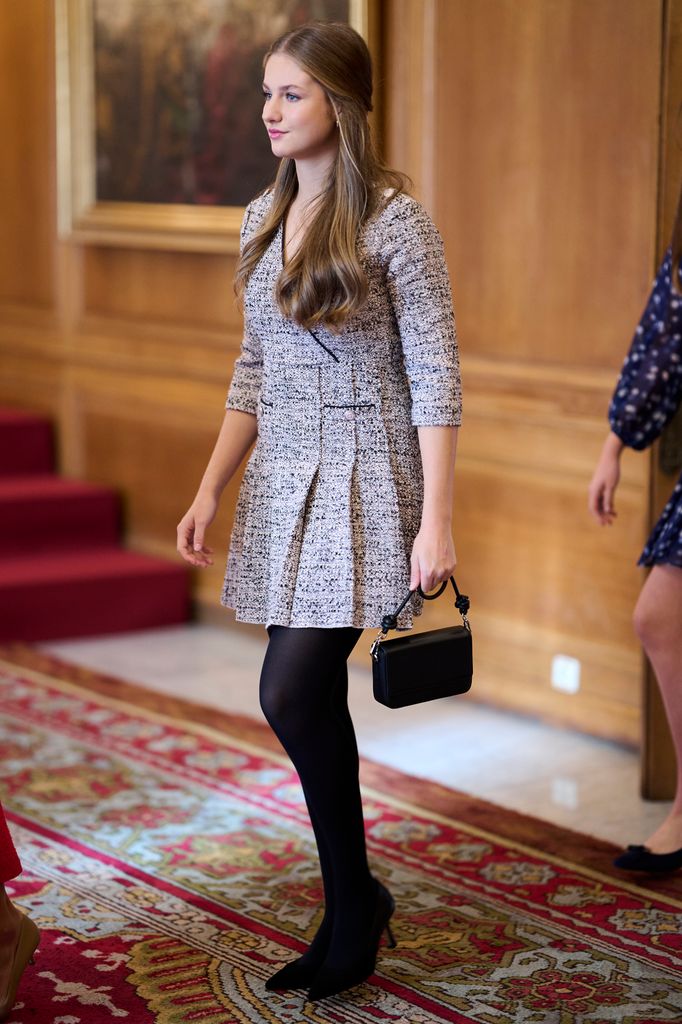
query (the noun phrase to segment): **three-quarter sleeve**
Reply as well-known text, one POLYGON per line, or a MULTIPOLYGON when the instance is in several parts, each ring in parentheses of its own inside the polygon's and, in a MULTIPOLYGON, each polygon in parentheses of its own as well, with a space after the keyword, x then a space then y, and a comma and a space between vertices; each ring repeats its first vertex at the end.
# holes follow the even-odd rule
POLYGON ((400 336, 404 363, 409 383, 412 403, 411 417, 414 426, 436 425, 457 426, 461 423, 461 380, 455 324, 450 285, 441 236, 423 207, 410 197, 400 195, 388 205, 386 215, 389 219, 385 227, 384 249, 387 260, 387 285, 400 336))
MULTIPOLYGON (((626 445, 636 449, 644 449, 656 440, 675 413, 682 399, 682 297, 671 290, 672 256, 669 248, 654 282, 650 296, 627 355, 609 409, 609 421, 612 429, 626 445)), ((682 280, 678 287, 682 290, 682 280)))
MULTIPOLYGON (((256 415, 260 396, 262 375, 262 351, 260 341, 249 329, 248 316, 244 313, 244 329, 239 355, 236 360, 226 402, 226 408, 245 412, 256 415)), ((252 210, 251 202, 246 208, 240 231, 240 253, 243 249, 252 210)))

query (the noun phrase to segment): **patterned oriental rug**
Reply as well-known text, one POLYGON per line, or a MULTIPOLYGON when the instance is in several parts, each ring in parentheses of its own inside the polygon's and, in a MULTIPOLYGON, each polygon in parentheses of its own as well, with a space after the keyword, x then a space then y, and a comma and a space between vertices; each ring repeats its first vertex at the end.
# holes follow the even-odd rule
POLYGON ((303 992, 275 995, 264 990, 265 977, 300 950, 317 927, 321 894, 312 837, 296 778, 266 726, 150 693, 131 684, 95 675, 30 651, 5 649, 0 668, 1 795, 24 863, 24 874, 9 887, 14 899, 41 926, 43 938, 35 964, 25 974, 10 1024, 101 1024, 120 1020, 135 1024, 278 1024, 425 1024, 438 1021, 489 1024, 641 1024, 682 1020, 682 879, 677 876, 633 882, 610 867, 613 849, 607 845, 375 765, 363 764, 369 850, 374 869, 396 895, 396 950, 383 947, 373 981, 337 998, 311 1005, 303 992))

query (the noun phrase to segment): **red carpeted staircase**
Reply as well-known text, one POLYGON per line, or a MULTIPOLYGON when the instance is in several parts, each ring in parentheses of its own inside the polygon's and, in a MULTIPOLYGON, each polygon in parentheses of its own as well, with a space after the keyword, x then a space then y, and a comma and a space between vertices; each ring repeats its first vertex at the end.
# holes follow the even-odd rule
POLYGON ((108 488, 57 477, 53 471, 52 425, 42 417, 16 410, 0 408, 0 642, 41 640, 92 635, 168 625, 185 621, 189 614, 189 580, 184 565, 124 550, 119 545, 119 513, 117 495, 108 488))

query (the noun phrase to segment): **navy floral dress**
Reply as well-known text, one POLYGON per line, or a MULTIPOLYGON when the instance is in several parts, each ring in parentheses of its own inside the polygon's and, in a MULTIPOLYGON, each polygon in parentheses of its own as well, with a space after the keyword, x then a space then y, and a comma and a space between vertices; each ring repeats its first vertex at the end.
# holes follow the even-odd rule
MULTIPOLYGON (((636 331, 609 408, 609 419, 613 432, 628 446, 638 450, 646 448, 658 438, 682 401, 682 296, 671 290, 672 256, 669 248, 654 282, 648 302, 636 331)), ((649 565, 665 563, 682 567, 682 474, 646 544, 638 564, 649 565)), ((678 276, 678 289, 682 293, 682 271, 678 276)))

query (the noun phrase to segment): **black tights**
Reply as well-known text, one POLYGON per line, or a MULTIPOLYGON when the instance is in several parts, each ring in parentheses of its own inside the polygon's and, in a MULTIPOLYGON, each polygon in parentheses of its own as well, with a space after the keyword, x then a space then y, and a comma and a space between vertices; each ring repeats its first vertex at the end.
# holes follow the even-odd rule
POLYGON ((363 631, 356 628, 294 628, 272 625, 268 630, 270 638, 261 674, 260 701, 264 714, 291 759, 299 775, 317 843, 325 895, 325 917, 307 956, 318 961, 339 962, 348 957, 348 949, 366 928, 373 909, 374 891, 366 854, 363 817, 358 778, 359 761, 355 734, 347 703, 348 681, 346 661, 363 631))

